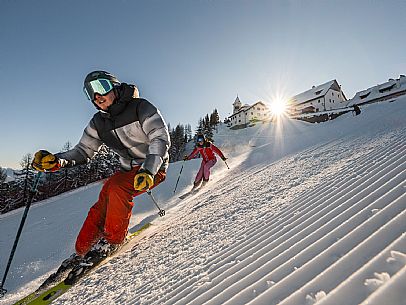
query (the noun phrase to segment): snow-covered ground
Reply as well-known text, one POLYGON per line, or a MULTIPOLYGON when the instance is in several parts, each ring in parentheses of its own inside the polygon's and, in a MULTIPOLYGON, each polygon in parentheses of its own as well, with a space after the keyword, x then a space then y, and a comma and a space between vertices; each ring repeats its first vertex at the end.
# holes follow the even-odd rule
MULTIPOLYGON (((221 160, 214 166, 212 179, 205 189, 194 196, 182 201, 176 197, 189 189, 199 165, 199 159, 185 163, 177 194, 172 193, 182 162, 171 165, 166 182, 154 191, 155 197, 168 214, 161 219, 147 194, 135 199, 131 230, 136 230, 140 225, 151 220, 154 225, 144 233, 146 237, 101 267, 56 301, 55 304, 313 304, 406 304, 406 97, 391 103, 375 104, 362 108, 362 115, 354 116, 350 113, 329 122, 316 124, 287 120, 234 131, 221 128, 215 136, 215 142, 229 158, 229 171, 221 160)), ((11 304, 30 292, 72 252, 76 235, 92 203, 96 200, 101 184, 96 183, 85 188, 36 204, 31 208, 9 276, 4 286, 10 290, 0 304, 11 304)), ((2 276, 23 209, 0 216, 0 272, 2 276)))

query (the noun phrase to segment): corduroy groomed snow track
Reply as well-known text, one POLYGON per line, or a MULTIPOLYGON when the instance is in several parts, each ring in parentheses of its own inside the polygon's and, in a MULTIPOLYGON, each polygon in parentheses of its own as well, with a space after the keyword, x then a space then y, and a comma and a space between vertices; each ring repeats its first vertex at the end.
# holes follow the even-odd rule
MULTIPOLYGON (((234 304, 313 304, 320 299, 322 304, 346 304, 346 299, 361 303, 369 297, 372 304, 380 304, 374 296, 382 285, 393 285, 389 279, 404 276, 406 245, 405 233, 406 211, 405 180, 406 176, 405 129, 400 129, 381 134, 377 137, 356 137, 333 141, 314 147, 271 164, 252 167, 239 174, 233 171, 226 180, 184 202, 176 217, 170 218, 160 233, 122 256, 119 262, 110 264, 66 296, 65 303, 86 304, 234 304), (122 277, 132 282, 121 281, 122 277), (98 291, 97 298, 92 292, 98 291)), ((256 153, 266 153, 266 146, 252 151, 254 159, 256 153)))

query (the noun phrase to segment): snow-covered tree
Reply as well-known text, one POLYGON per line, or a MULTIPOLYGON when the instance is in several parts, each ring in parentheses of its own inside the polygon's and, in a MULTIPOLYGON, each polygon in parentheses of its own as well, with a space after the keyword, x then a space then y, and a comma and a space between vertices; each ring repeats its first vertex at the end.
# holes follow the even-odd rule
POLYGON ((185 145, 187 141, 187 136, 185 132, 185 128, 184 125, 178 124, 174 129, 170 131, 171 145, 171 146, 169 150, 170 158, 171 162, 175 162, 181 160, 182 160, 184 153, 185 149, 185 145))
POLYGON ((119 158, 117 154, 109 147, 103 144, 99 149, 98 153, 92 160, 95 164, 94 168, 96 172, 96 176, 98 180, 103 179, 112 175, 119 169, 120 165, 119 158))
POLYGON ((208 114, 207 113, 204 119, 204 134, 206 138, 211 139, 213 138, 213 129, 211 124, 210 123, 210 119, 208 114))
POLYGON ((17 180, 20 186, 22 186, 23 191, 22 192, 22 203, 25 203, 28 197, 30 189, 31 184, 32 185, 34 178, 34 172, 31 166, 32 162, 33 159, 32 154, 28 153, 29 154, 24 155, 21 161, 20 160, 20 165, 22 168, 22 170, 14 174, 17 176, 17 180))
POLYGON ((195 137, 198 134, 200 134, 204 132, 204 128, 205 124, 204 123, 204 119, 202 118, 200 118, 197 125, 195 132, 195 137))
MULTIPOLYGON (((41 200, 58 195, 62 193, 108 177, 117 171, 120 166, 118 156, 107 146, 103 145, 91 161, 87 164, 69 168, 64 168, 55 172, 46 172, 42 177, 34 201, 41 200)), ((34 175, 34 171, 31 167, 32 159, 32 154, 26 154, 20 163, 22 170, 15 171, 15 180, 7 183, 0 183, 0 213, 4 213, 22 206, 26 204, 33 181, 34 175)), ((61 150, 64 151, 71 149, 72 145, 68 141, 61 150)))
POLYGON ((193 137, 192 129, 191 124, 187 124, 185 128, 185 134, 187 137, 187 142, 191 140, 193 137))
POLYGON ((0 183, 4 183, 7 177, 7 175, 6 170, 4 170, 0 165, 0 183))
POLYGON ((217 109, 214 109, 214 110, 210 116, 210 125, 213 127, 218 127, 216 126, 220 123, 220 119, 217 109))
POLYGON ((62 148, 61 152, 65 152, 71 149, 72 149, 72 145, 70 141, 67 141, 62 148))

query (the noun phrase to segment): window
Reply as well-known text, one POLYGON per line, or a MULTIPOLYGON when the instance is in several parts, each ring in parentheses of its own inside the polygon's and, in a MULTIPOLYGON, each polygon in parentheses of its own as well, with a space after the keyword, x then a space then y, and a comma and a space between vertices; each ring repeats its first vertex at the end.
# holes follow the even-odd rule
POLYGON ((370 95, 370 92, 368 92, 368 93, 360 95, 360 98, 363 99, 369 96, 367 95, 370 95))
POLYGON ((260 108, 257 108, 257 110, 260 110, 260 108))
POLYGON ((320 103, 320 99, 319 98, 318 103, 320 103))
POLYGON ((239 120, 239 124, 241 121, 242 120, 239 120))
POLYGON ((239 117, 241 117, 241 114, 239 114, 239 117))
POLYGON ((334 96, 334 92, 332 92, 332 96, 334 96))
POLYGON ((251 112, 251 115, 253 115, 253 112, 251 112))
POLYGON ((396 84, 391 84, 393 85, 385 86, 381 87, 379 90, 380 93, 387 92, 385 91, 390 91, 395 85, 396 84))

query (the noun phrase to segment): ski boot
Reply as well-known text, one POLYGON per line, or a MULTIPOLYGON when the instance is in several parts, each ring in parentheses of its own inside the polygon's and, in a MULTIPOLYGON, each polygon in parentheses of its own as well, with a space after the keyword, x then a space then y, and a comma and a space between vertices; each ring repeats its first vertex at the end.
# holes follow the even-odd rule
POLYGON ((201 181, 197 182, 195 182, 193 186, 193 187, 190 192, 192 193, 196 191, 200 188, 201 184, 201 181))
POLYGON ((91 250, 93 253, 92 255, 94 255, 104 258, 110 255, 115 252, 119 249, 121 244, 110 244, 106 239, 102 238, 98 241, 98 243, 93 246, 91 250))
POLYGON ((61 281, 67 276, 69 272, 77 266, 83 261, 83 257, 80 256, 75 253, 68 258, 63 261, 57 271, 49 276, 47 280, 44 281, 36 291, 39 292, 47 290, 50 287, 61 281))
POLYGON ((103 237, 98 243, 93 246, 91 250, 87 253, 81 262, 72 269, 65 281, 68 284, 72 284, 76 282, 86 273, 90 270, 94 268, 98 265, 104 260, 112 254, 116 252, 120 248, 121 244, 111 244, 107 242, 103 237))
POLYGON ((210 181, 208 180, 203 180, 201 187, 202 188, 206 186, 206 184, 210 181))

